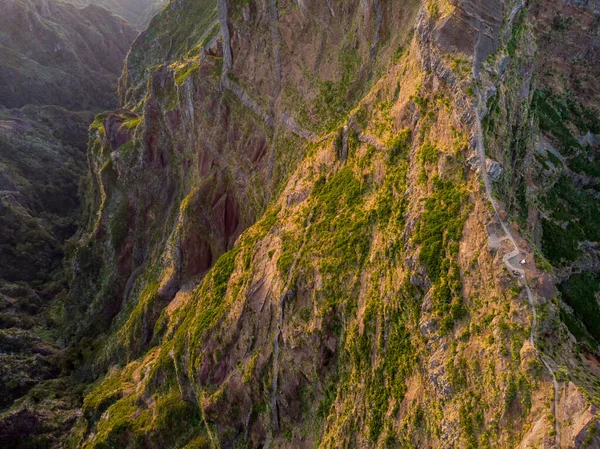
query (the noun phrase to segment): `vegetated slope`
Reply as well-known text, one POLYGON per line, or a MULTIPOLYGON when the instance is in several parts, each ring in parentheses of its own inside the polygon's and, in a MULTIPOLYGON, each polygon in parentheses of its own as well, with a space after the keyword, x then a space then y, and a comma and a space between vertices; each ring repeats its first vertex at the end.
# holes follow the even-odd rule
POLYGON ((41 107, 28 106, 20 110, 0 110, 0 187, 3 203, 0 256, 4 262, 0 268, 0 278, 10 281, 46 281, 50 279, 52 271, 61 265, 61 258, 54 254, 60 243, 75 232, 76 226, 74 218, 78 211, 77 191, 80 177, 86 172, 86 159, 84 151, 87 141, 88 124, 93 118, 93 112, 70 112, 58 107, 49 106, 41 107))
MULTIPOLYGON (((94 112, 71 112, 57 106, 26 106, 21 109, 0 109, 0 261, 0 385, 0 410, 3 411, 41 382, 58 377, 62 368, 60 342, 55 315, 50 306, 56 296, 64 295, 67 286, 63 270, 64 243, 78 228, 80 205, 77 193, 81 179, 87 171, 85 151, 89 124, 94 116, 94 112)), ((42 447, 48 443, 47 438, 31 433, 33 429, 45 428, 48 433, 63 427, 75 418, 71 413, 75 406, 70 406, 70 411, 53 421, 24 413, 12 422, 4 421, 0 428, 0 440, 10 448, 28 435, 42 447), (11 431, 14 424, 29 424, 20 433, 11 431)), ((62 386, 57 390, 66 395, 66 388, 62 386)))
POLYGON ((45 447, 57 443, 77 417, 78 396, 65 378, 57 379, 65 367, 63 353, 65 343, 57 332, 62 310, 52 307, 68 288, 63 267, 63 255, 69 250, 64 244, 78 228, 80 213, 79 189, 81 180, 88 171, 86 152, 90 122, 101 109, 116 106, 117 77, 128 47, 136 33, 131 26, 102 8, 91 7, 81 10, 61 2, 18 2, 2 2, 0 45, 0 265, 0 392, 0 413, 4 412, 26 394, 37 403, 51 391, 55 394, 42 413, 30 412, 26 404, 21 411, 0 420, 0 445, 11 447, 45 447), (93 110, 69 111, 58 105, 93 110))
MULTIPOLYGON (((71 447, 409 447, 430 448, 599 447, 596 412, 600 402, 594 312, 598 265, 593 223, 597 201, 585 200, 597 182, 593 174, 575 177, 568 158, 555 148, 557 140, 569 137, 573 157, 594 165, 597 111, 593 72, 574 89, 558 64, 556 77, 545 77, 545 58, 568 54, 573 42, 588 45, 590 67, 600 67, 594 48, 595 6, 567 5, 557 20, 533 5, 501 0, 477 3, 436 1, 256 2, 217 2, 219 39, 215 42, 214 3, 182 0, 167 6, 133 45, 120 84, 122 109, 96 117, 87 151, 93 177, 86 194, 86 218, 74 259, 70 291, 64 302, 64 333, 71 343, 72 379, 94 383, 83 392, 83 409, 67 440, 71 447), (582 227, 573 238, 574 257, 551 257, 546 220, 563 229, 582 227), (482 168, 476 150, 477 114, 482 114, 487 162, 482 168), (493 212, 479 172, 484 168, 493 182, 499 213, 493 212), (546 31, 564 24, 583 23, 564 38, 547 41, 546 31), (553 183, 563 177, 573 193, 551 204, 553 183), (505 264, 514 247, 504 227, 524 253, 505 264), (534 323, 527 293, 530 288, 538 320, 534 323), (506 267, 523 266, 525 278, 506 267), (557 375, 557 390, 547 366, 557 375)), ((4 424, 29 409, 40 413, 52 399, 29 396, 2 416, 4 424)))
MULTIPOLYGON (((565 365, 571 376, 588 377, 587 370, 596 370, 599 334, 598 320, 600 313, 597 300, 600 287, 597 277, 600 267, 598 252, 600 216, 600 131, 599 101, 600 49, 594 36, 598 33, 600 8, 593 1, 585 7, 551 1, 546 7, 532 6, 531 13, 537 20, 531 21, 525 12, 515 17, 515 26, 507 46, 507 54, 517 63, 502 70, 503 83, 494 91, 488 91, 488 113, 485 121, 486 137, 491 156, 502 163, 504 170, 495 187, 524 233, 536 247, 535 259, 538 266, 551 274, 558 284, 561 295, 557 300, 560 313, 550 313, 554 325, 547 327, 548 350, 565 365), (574 341, 583 354, 570 361, 562 359, 560 342, 574 341), (558 316, 568 326, 571 336, 556 332, 558 316), (539 126, 539 133, 531 134, 531 124, 539 126)), ((498 57, 493 64, 504 64, 498 57)))
POLYGON ((0 104, 8 108, 19 108, 27 104, 42 105, 60 105, 72 110, 98 110, 115 107, 115 83, 121 70, 121 64, 137 32, 134 28, 122 19, 97 6, 90 6, 80 9, 70 4, 55 0, 2 0, 0 22, 0 104))
POLYGON ((148 25, 153 16, 159 12, 164 7, 167 2, 164 0, 71 0, 68 2, 79 6, 94 5, 102 7, 125 19, 128 22, 140 30, 144 30, 148 25))

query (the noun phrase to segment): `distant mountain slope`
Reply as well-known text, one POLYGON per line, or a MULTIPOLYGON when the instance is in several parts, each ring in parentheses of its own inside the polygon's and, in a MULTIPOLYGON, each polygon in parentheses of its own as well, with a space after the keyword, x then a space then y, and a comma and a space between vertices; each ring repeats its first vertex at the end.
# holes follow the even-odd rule
POLYGON ((94 5, 100 6, 122 17, 140 30, 145 29, 154 15, 158 13, 163 6, 168 2, 165 0, 66 0, 78 6, 94 5))
POLYGON ((75 110, 104 109, 115 105, 116 80, 120 73, 123 60, 138 31, 122 19, 97 6, 88 6, 81 9, 70 4, 52 0, 0 0, 0 104, 9 108, 19 108, 27 104, 56 104, 75 110))

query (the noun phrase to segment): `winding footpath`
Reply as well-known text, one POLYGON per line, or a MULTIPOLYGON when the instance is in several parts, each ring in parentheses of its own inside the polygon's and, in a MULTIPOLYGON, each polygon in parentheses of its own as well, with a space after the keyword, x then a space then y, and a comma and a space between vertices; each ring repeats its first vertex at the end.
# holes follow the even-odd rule
MULTIPOLYGON (((473 84, 477 99, 474 109, 476 124, 476 146, 480 168, 480 174, 484 184, 486 196, 492 207, 495 215, 505 235, 501 240, 508 240, 514 249, 503 256, 503 262, 510 272, 518 276, 521 284, 525 289, 532 312, 532 319, 530 335, 530 343, 537 356, 542 362, 552 378, 554 389, 554 404, 553 409, 555 429, 554 443, 556 448, 560 446, 560 431, 558 419, 559 387, 554 370, 543 355, 538 349, 535 342, 537 327, 537 311, 534 297, 528 283, 525 269, 513 264, 512 260, 516 258, 517 264, 523 253, 517 244, 506 222, 502 220, 497 203, 492 194, 492 184, 486 169, 487 159, 480 115, 483 108, 483 101, 479 86, 479 74, 477 68, 478 52, 482 31, 482 20, 480 22, 478 38, 475 44, 472 70, 473 84)), ((523 6, 522 3, 518 3, 511 14, 511 21, 523 6)))

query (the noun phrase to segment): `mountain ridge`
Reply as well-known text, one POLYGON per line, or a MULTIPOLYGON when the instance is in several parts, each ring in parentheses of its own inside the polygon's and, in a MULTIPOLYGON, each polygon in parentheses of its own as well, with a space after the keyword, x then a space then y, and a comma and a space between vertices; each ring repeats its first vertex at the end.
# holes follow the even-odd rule
MULTIPOLYGON (((179 0, 164 8, 132 45, 119 83, 120 109, 98 115, 90 128, 88 158, 91 174, 84 196, 84 220, 71 252, 69 290, 57 301, 63 336, 70 344, 64 360, 71 383, 80 384, 81 404, 69 432, 66 447, 174 447, 197 448, 234 447, 580 448, 600 446, 598 431, 599 388, 597 243, 599 124, 596 95, 598 13, 595 2, 550 1, 546 7, 509 0, 471 1, 276 2, 179 0)), ((30 394, 2 419, 41 407, 30 394)), ((47 395, 43 407, 57 402, 47 395)))
POLYGON ((76 110, 105 109, 115 108, 115 85, 121 69, 121 63, 137 33, 129 24, 105 10, 93 5, 79 9, 67 3, 56 1, 27 0, 11 1, 5 0, 2 5, 3 13, 1 21, 4 32, 0 41, 0 47, 4 55, 0 67, 0 104, 9 108, 19 108, 27 104, 47 105, 54 104, 76 110))

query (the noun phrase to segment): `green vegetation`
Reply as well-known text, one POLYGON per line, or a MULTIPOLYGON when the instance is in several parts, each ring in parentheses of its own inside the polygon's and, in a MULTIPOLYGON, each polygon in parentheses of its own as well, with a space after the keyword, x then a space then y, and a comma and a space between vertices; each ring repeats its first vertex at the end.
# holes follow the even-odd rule
POLYGON ((476 449, 480 447, 477 436, 477 430, 483 426, 484 422, 484 411, 481 405, 481 398, 478 397, 471 394, 463 400, 459 407, 459 423, 461 431, 461 438, 465 449, 476 449))
POLYGON ((29 106, 20 110, 5 111, 2 118, 4 124, 20 124, 14 131, 10 127, 0 130, 0 164, 2 189, 14 193, 2 196, 0 203, 0 258, 3 262, 0 267, 0 279, 15 282, 23 281, 28 282, 37 281, 36 288, 51 280, 62 267, 62 244, 76 231, 79 214, 79 200, 77 195, 80 179, 86 172, 85 150, 88 126, 93 118, 93 113, 74 113, 58 107, 37 107, 29 106))
POLYGON ((123 122, 121 126, 128 130, 133 130, 137 128, 141 122, 143 117, 139 116, 127 116, 127 117, 123 122))
MULTIPOLYGON (((127 83, 129 90, 120 94, 125 97, 132 107, 144 97, 146 85, 146 78, 148 74, 166 61, 170 62, 179 60, 188 55, 193 58, 197 58, 202 46, 207 44, 207 37, 215 35, 216 9, 216 0, 183 0, 175 7, 168 7, 161 10, 151 21, 142 39, 137 41, 132 47, 129 54, 121 83, 127 83)), ((196 71, 197 62, 193 62, 183 71, 179 71, 176 75, 176 80, 179 85, 189 76, 196 71)), ((127 87, 121 84, 120 89, 127 87)))
POLYGON ((564 228, 560 225, 548 219, 542 219, 542 226, 543 233, 542 242, 542 250, 549 261, 555 265, 560 265, 567 262, 576 260, 580 253, 578 249, 578 236, 577 231, 573 229, 573 225, 569 224, 564 228))
POLYGON ((118 400, 122 398, 126 389, 131 387, 131 384, 122 378, 127 374, 119 372, 114 372, 106 375, 104 378, 92 385, 92 389, 85 397, 83 404, 83 412, 86 417, 97 420, 104 411, 118 400))
MULTIPOLYGON (((363 321, 364 327, 362 334, 350 336, 346 345, 353 372, 350 378, 365 377, 367 384, 367 401, 369 408, 367 424, 369 439, 374 442, 378 440, 384 429, 387 415, 391 400, 397 404, 402 401, 406 392, 406 379, 411 373, 416 360, 415 350, 411 342, 411 336, 404 324, 407 318, 405 306, 414 302, 410 297, 415 292, 406 284, 399 293, 399 302, 387 305, 383 304, 375 291, 370 291, 367 307, 363 321), (377 327, 378 323, 385 326, 378 338, 377 327), (387 335, 387 340, 383 339, 382 335, 387 335)), ((337 387, 343 392, 344 386, 337 387)))
MULTIPOLYGON (((575 315, 585 326, 590 335, 597 341, 600 341, 600 309, 597 296, 600 291, 600 276, 592 273, 574 274, 559 286, 563 299, 573 310, 575 315)), ((568 319, 565 321, 569 328, 576 337, 581 338, 582 334, 577 325, 568 319)), ((563 318, 568 316, 563 313, 563 318)))
POLYGON ((472 68, 472 64, 468 59, 461 55, 462 56, 454 57, 450 62, 450 67, 459 77, 464 78, 470 75, 472 68))
POLYGON ((573 17, 563 15, 560 11, 557 11, 554 17, 552 24, 552 29, 556 31, 566 31, 570 25, 573 21, 573 17))
MULTIPOLYGON (((544 254, 552 264, 559 265, 574 261, 580 256, 579 243, 585 240, 594 241, 600 240, 600 206, 593 195, 584 188, 576 187, 565 173, 554 184, 543 199, 543 205, 550 216, 542 221, 543 228, 542 249, 544 254)), ((590 147, 583 147, 573 135, 573 130, 577 129, 582 135, 588 132, 596 133, 600 132, 600 118, 597 111, 578 102, 568 93, 559 95, 549 90, 537 90, 533 95, 532 107, 539 121, 540 129, 554 137, 559 144, 559 149, 566 160, 567 167, 574 171, 590 176, 600 177, 600 164, 599 155, 592 153, 590 147)), ((561 167, 563 163, 552 156, 554 166, 561 167)))
POLYGON ((141 445, 145 431, 149 427, 152 417, 147 409, 141 411, 131 399, 125 399, 113 404, 108 410, 111 420, 101 420, 96 428, 97 432, 94 447, 98 448, 107 449, 114 447, 126 447, 131 442, 135 445, 141 445))
POLYGON ((90 131, 96 131, 102 134, 106 133, 105 132, 104 125, 103 126, 104 119, 108 118, 108 113, 103 113, 96 115, 96 116, 94 120, 90 126, 90 131))
MULTIPOLYGON (((405 325, 407 304, 415 304, 416 293, 409 283, 404 284, 395 301, 384 304, 373 280, 368 295, 362 334, 352 330, 346 336, 343 331, 354 319, 357 311, 356 296, 359 283, 356 273, 366 270, 366 258, 371 250, 371 240, 375 227, 389 236, 389 246, 385 248, 387 263, 396 264, 400 261, 402 231, 404 224, 406 177, 411 139, 411 130, 405 130, 394 137, 389 143, 390 151, 386 154, 376 153, 373 147, 363 152, 352 150, 345 165, 334 174, 319 176, 314 184, 310 200, 311 222, 303 255, 298 253, 300 243, 296 233, 284 234, 283 241, 284 252, 300 259, 293 277, 300 283, 316 266, 322 279, 318 316, 327 323, 326 331, 343 339, 337 372, 330 377, 337 382, 328 386, 319 405, 319 416, 325 418, 337 412, 331 407, 360 378, 364 379, 369 410, 366 422, 369 438, 375 442, 385 432, 386 418, 391 401, 400 402, 406 391, 405 381, 415 363, 415 355, 411 342, 411 336, 405 325), (368 175, 376 161, 385 159, 386 174, 380 184, 374 184, 368 175), (374 190, 378 193, 371 209, 367 210, 365 200, 374 190), (386 326, 378 338, 377 323, 386 326), (377 357, 373 351, 380 351, 377 357)), ((349 147, 357 149, 358 145, 349 135, 349 147)), ((381 273, 374 273, 372 279, 378 279, 381 273)))
POLYGON ((391 147, 388 161, 388 165, 391 166, 396 165, 407 160, 409 150, 411 146, 412 132, 410 129, 405 129, 399 133, 394 137, 390 143, 390 147, 391 147))
POLYGON ((223 313, 225 310, 224 298, 227 291, 227 286, 232 273, 235 268, 235 259, 239 252, 239 249, 234 249, 220 257, 207 276, 205 280, 195 294, 195 298, 198 302, 200 306, 197 316, 193 316, 194 322, 194 333, 195 341, 199 341, 202 337, 205 331, 209 329, 223 313))
POLYGON ((200 415, 198 408, 183 399, 178 389, 173 389, 166 395, 158 395, 154 398, 155 402, 154 419, 152 423, 152 434, 157 441, 162 443, 163 447, 170 445, 177 447, 186 443, 194 436, 200 432, 202 425, 200 419, 200 415))
POLYGON ((216 305, 222 302, 227 289, 227 284, 235 267, 235 259, 238 253, 236 250, 232 250, 220 257, 211 272, 212 279, 213 283, 211 291, 212 300, 216 305))
POLYGON ((117 249, 121 246, 127 236, 127 232, 129 227, 130 213, 128 200, 127 198, 123 198, 120 203, 110 222, 110 233, 112 246, 117 249))
POLYGON ((595 134, 600 133, 600 117, 597 110, 586 106, 576 101, 569 93, 558 95, 549 90, 536 90, 533 97, 532 106, 539 120, 540 129, 553 135, 559 143, 559 149, 567 159, 569 167, 575 171, 592 176, 600 177, 600 162, 599 155, 590 152, 590 148, 584 148, 573 135, 572 128, 573 126, 583 134, 590 132, 595 134))
POLYGON ((466 192, 457 187, 453 182, 434 178, 433 183, 435 188, 434 192, 425 202, 425 208, 418 225, 416 232, 416 242, 422 244, 422 248, 420 252, 420 261, 426 266, 428 275, 436 283, 443 273, 447 272, 450 262, 446 259, 446 255, 456 255, 456 245, 449 244, 459 241, 462 235, 462 229, 465 218, 462 209, 463 202, 466 198, 466 192))
POLYGON ((357 73, 361 66, 361 60, 360 55, 356 49, 352 48, 348 48, 341 51, 339 58, 340 70, 340 80, 336 82, 332 81, 321 81, 318 85, 318 97, 315 111, 319 119, 318 131, 332 130, 339 126, 352 106, 358 101, 361 92, 357 89, 353 90, 357 73))
POLYGON ((431 18, 431 19, 436 20, 439 18, 439 4, 435 1, 430 1, 432 0, 428 1, 426 6, 427 10, 428 13, 431 18))
POLYGON ((569 178, 563 175, 557 181, 547 194, 543 200, 543 205, 550 213, 550 217, 542 221, 543 229, 542 249, 544 254, 552 264, 556 265, 575 260, 579 255, 578 242, 585 240, 594 241, 600 241, 600 206, 591 193, 575 187, 569 178))
POLYGON ((421 163, 423 164, 434 163, 438 161, 439 156, 439 152, 436 147, 429 142, 427 142, 421 147, 420 154, 421 163))
POLYGON ((178 68, 175 72, 175 84, 179 86, 183 84, 187 78, 199 71, 199 63, 195 60, 192 62, 187 64, 182 67, 178 68))
POLYGON ((343 286, 343 279, 339 279, 339 274, 351 272, 350 267, 361 268, 370 245, 370 227, 368 217, 362 206, 363 185, 355 176, 351 166, 347 165, 339 171, 327 182, 323 176, 316 181, 312 194, 314 205, 313 223, 312 228, 314 239, 310 244, 311 252, 314 256, 319 257, 321 273, 331 279, 333 288, 343 286))
POLYGON ((557 96, 553 92, 536 90, 533 97, 532 104, 539 120, 541 130, 548 132, 557 138, 561 145, 561 149, 571 153, 574 148, 580 148, 580 144, 574 137, 571 131, 566 125, 572 118, 572 114, 576 113, 574 118, 583 125, 585 122, 585 115, 581 116, 581 111, 577 110, 573 107, 576 103, 564 97, 557 96))
POLYGON ((427 273, 433 284, 433 307, 440 320, 441 331, 448 331, 452 327, 454 320, 461 318, 465 313, 462 301, 462 286, 458 266, 456 260, 458 253, 458 243, 462 236, 462 231, 466 217, 464 205, 468 195, 460 181, 444 180, 435 175, 432 181, 434 188, 432 195, 425 200, 424 209, 415 231, 415 242, 421 245, 419 260, 425 266, 427 273))
POLYGON ((594 421, 590 423, 588 431, 583 441, 582 446, 584 448, 591 448, 594 443, 594 438, 598 435, 599 431, 598 428, 598 424, 594 421))
MULTIPOLYGON (((584 327, 580 321, 571 314, 562 308, 561 307, 560 313, 560 317, 563 322, 567 327, 569 331, 579 342, 583 342, 590 341, 589 337, 584 327)), ((594 343, 590 347, 594 348, 594 343)))
POLYGON ((511 57, 515 56, 516 51, 519 41, 521 40, 525 33, 527 10, 523 9, 514 21, 512 28, 512 32, 507 45, 507 49, 508 53, 511 57))

